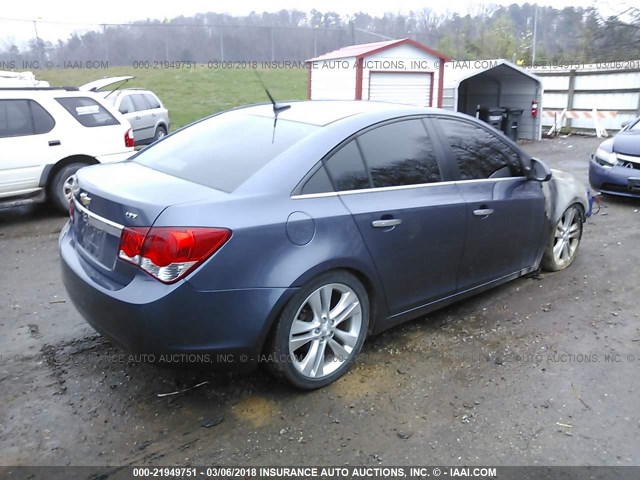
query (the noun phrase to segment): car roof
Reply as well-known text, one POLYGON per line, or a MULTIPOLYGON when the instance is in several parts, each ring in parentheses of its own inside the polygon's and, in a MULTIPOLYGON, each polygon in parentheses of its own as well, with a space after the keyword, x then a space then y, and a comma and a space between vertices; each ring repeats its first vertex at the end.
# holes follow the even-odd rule
POLYGON ((72 87, 55 87, 39 88, 41 87, 31 88, 0 88, 0 97, 16 99, 21 98, 31 98, 35 99, 50 98, 75 97, 89 97, 95 99, 100 98, 94 92, 82 91, 72 87))
MULTIPOLYGON (((286 101, 278 102, 279 105, 290 105, 290 108, 278 114, 278 119, 323 126, 349 117, 374 115, 378 116, 382 113, 387 113, 391 116, 434 113, 438 110, 423 107, 370 101, 356 101, 314 100, 312 101, 286 101)), ((271 104, 261 104, 238 109, 248 114, 273 118, 273 108, 271 104)))

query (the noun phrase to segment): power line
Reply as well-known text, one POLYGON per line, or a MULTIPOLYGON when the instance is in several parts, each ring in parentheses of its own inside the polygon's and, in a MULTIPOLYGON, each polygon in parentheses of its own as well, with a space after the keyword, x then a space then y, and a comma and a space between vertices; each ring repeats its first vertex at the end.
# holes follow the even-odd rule
POLYGON ((320 26, 304 25, 300 26, 290 25, 253 25, 247 24, 243 25, 225 24, 207 24, 163 23, 105 23, 77 22, 25 19, 0 17, 0 21, 12 21, 26 23, 33 23, 35 22, 44 24, 61 25, 89 27, 184 27, 209 28, 235 28, 280 29, 304 29, 321 30, 340 31, 344 30, 345 26, 338 27, 332 26, 320 26))

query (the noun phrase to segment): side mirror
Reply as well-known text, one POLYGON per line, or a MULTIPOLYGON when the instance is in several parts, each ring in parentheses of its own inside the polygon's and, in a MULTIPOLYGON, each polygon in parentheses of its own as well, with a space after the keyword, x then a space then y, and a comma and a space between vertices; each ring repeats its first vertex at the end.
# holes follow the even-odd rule
POLYGON ((633 121, 634 120, 628 120, 621 123, 621 129, 624 129, 630 125, 633 121))
POLYGON ((541 182, 545 182, 550 180, 552 176, 552 173, 548 166, 542 161, 536 158, 531 158, 530 168, 527 173, 527 179, 541 182))

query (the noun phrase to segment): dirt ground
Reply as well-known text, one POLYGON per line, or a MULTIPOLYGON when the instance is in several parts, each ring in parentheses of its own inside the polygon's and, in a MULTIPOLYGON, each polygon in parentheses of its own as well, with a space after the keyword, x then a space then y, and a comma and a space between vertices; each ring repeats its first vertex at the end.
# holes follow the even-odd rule
MULTIPOLYGON (((605 197, 599 214, 588 221, 578 258, 572 267, 559 273, 518 280, 368 340, 353 370, 334 384, 317 392, 303 393, 278 384, 262 373, 234 374, 162 369, 147 364, 121 361, 123 353, 93 331, 74 309, 61 283, 56 237, 66 219, 41 206, 0 212, 0 257, 5 268, 0 277, 0 465, 374 465, 640 465, 640 267, 640 201, 605 197), (204 383, 177 395, 158 396, 204 383)), ((571 171, 586 184, 588 158, 598 145, 598 139, 570 137, 527 144, 523 147, 556 168, 571 171)))

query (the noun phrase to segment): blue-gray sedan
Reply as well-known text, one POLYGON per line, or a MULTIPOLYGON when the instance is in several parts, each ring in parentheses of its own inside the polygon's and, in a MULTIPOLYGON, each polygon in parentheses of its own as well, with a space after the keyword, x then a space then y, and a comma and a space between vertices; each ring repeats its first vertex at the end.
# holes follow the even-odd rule
POLYGON ((576 256, 588 207, 586 189, 566 173, 553 171, 490 127, 470 117, 434 109, 367 102, 293 102, 289 105, 263 105, 241 108, 211 116, 174 133, 122 163, 89 167, 79 170, 71 204, 71 219, 60 235, 63 278, 72 302, 95 329, 130 352, 147 354, 149 358, 217 363, 234 369, 252 367, 264 361, 278 376, 301 388, 312 389, 329 384, 347 371, 368 336, 540 268, 559 270, 569 266, 576 256))

